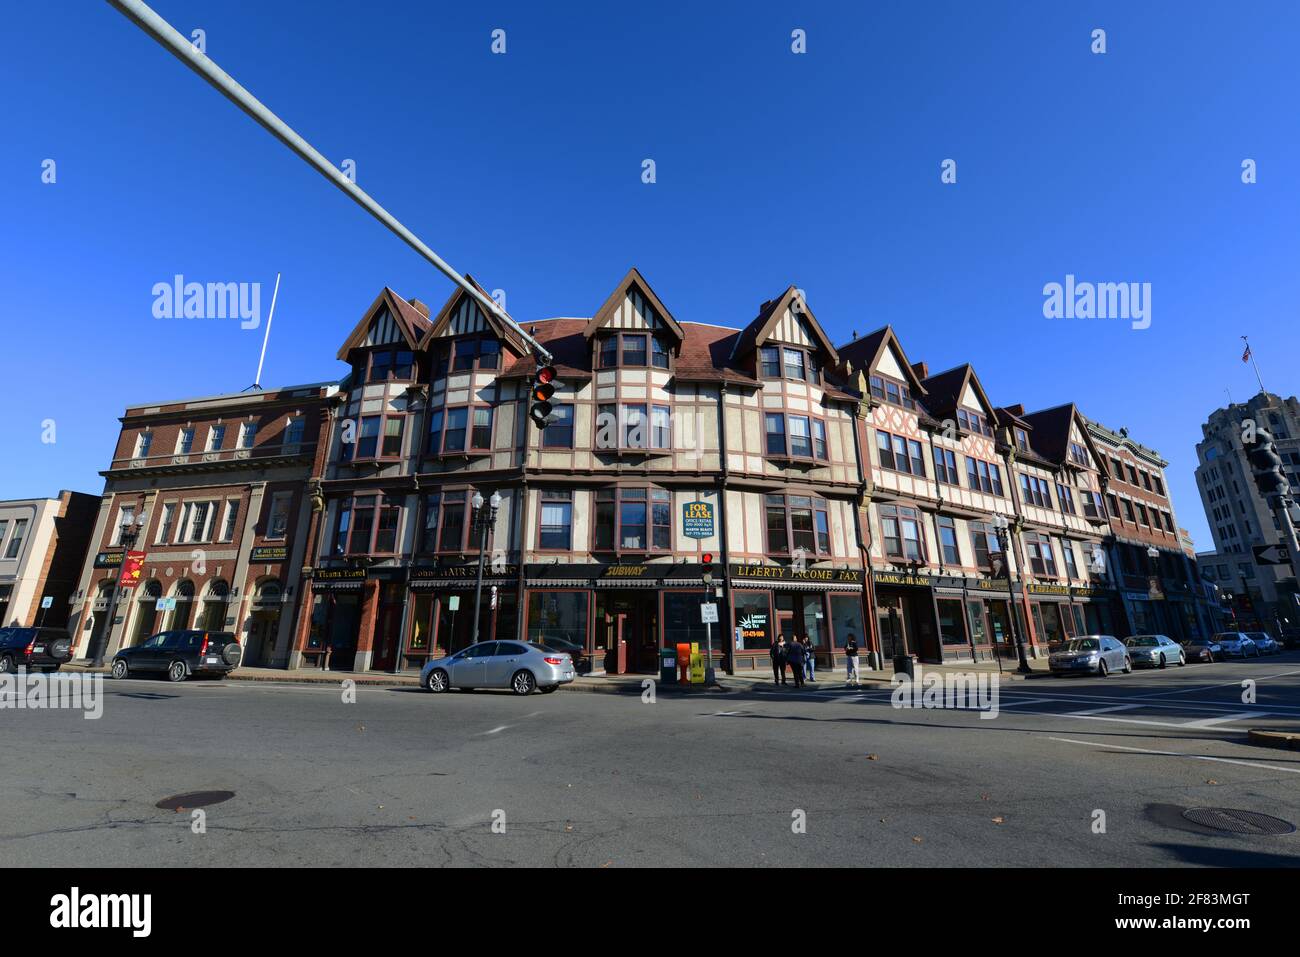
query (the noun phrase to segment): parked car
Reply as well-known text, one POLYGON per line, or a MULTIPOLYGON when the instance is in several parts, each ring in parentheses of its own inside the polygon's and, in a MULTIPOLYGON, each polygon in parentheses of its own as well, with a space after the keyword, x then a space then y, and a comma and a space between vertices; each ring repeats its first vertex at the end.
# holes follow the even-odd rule
POLYGON ((20 666, 32 671, 54 672, 73 657, 72 640, 66 629, 50 627, 0 627, 0 673, 15 673, 20 666))
POLYGON ((1049 670, 1056 675, 1071 673, 1095 673, 1103 677, 1112 671, 1121 670, 1126 673, 1132 672, 1132 661, 1125 646, 1112 636, 1100 635, 1091 635, 1074 638, 1062 643, 1058 650, 1049 656, 1049 670))
POLYGON ((421 671, 421 685, 430 692, 444 692, 451 688, 508 688, 518 695, 527 695, 538 689, 546 694, 575 679, 575 668, 570 654, 539 643, 510 641, 488 641, 472 645, 455 654, 428 662, 421 671))
POLYGON ((1238 657, 1245 658, 1253 656, 1258 657, 1260 653, 1254 642, 1247 634, 1239 632, 1223 632, 1215 635, 1213 640, 1221 646, 1223 657, 1238 657))
POLYGON ((1187 661, 1202 661, 1211 663, 1223 657, 1222 647, 1213 638, 1198 636, 1184 643, 1184 650, 1187 661))
POLYGON ((213 675, 223 678, 235 669, 242 661, 242 649, 234 633, 196 630, 173 630, 158 633, 138 645, 119 650, 112 659, 111 672, 113 678, 119 679, 136 674, 165 674, 170 681, 178 682, 195 675, 213 675))
POLYGON ((1283 649, 1282 645, 1267 632, 1248 632, 1247 635, 1255 644, 1260 654, 1274 655, 1282 653, 1283 649))
POLYGON ((1140 665, 1163 668, 1171 662, 1183 666, 1187 663, 1183 648, 1165 635, 1135 635, 1124 640, 1131 662, 1136 666, 1140 665))

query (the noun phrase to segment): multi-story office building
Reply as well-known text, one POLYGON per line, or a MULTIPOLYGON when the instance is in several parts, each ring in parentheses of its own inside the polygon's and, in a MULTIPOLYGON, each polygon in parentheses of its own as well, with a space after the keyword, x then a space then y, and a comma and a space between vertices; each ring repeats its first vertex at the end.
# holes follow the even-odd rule
POLYGON ((68 622, 70 601, 76 588, 76 580, 87 549, 97 501, 95 496, 62 490, 57 498, 0 501, 0 625, 64 627, 68 622))
POLYGON ((1130 632, 1132 612, 1120 595, 1126 549, 1153 542, 1179 553, 1162 479, 1148 487, 1109 461, 1141 454, 1068 403, 1037 412, 992 403, 970 364, 935 374, 910 358, 889 326, 836 348, 795 286, 762 303, 751 320, 731 326, 680 320, 634 268, 589 315, 529 322, 527 331, 553 353, 558 375, 554 422, 540 430, 527 417, 536 362, 522 337, 458 288, 436 313, 385 288, 366 309, 337 352, 347 371, 338 383, 128 409, 80 589, 88 604, 76 623, 83 647, 107 622, 108 597, 122 559, 118 529, 143 512, 141 580, 116 614, 110 647, 193 622, 239 631, 251 662, 348 670, 406 670, 479 639, 539 639, 570 650, 587 672, 655 672, 679 642, 711 643, 724 669, 762 669, 775 635, 808 635, 824 664, 838 659, 849 635, 877 660, 908 652, 931 662, 1014 655, 1017 634, 1034 656, 1073 634, 1130 632), (1120 500, 1143 505, 1147 524, 1128 527, 1120 500), (704 623, 704 604, 718 605, 717 625, 704 623), (996 529, 1004 520, 1009 532, 1005 551, 996 529))
POLYGON ((334 386, 319 384, 131 406, 126 409, 98 508, 73 605, 72 628, 78 656, 86 657, 99 639, 108 655, 163 630, 197 628, 236 632, 250 664, 286 665, 288 658, 294 608, 312 504, 312 479, 320 474, 334 386), (110 610, 116 581, 137 564, 139 574, 118 590, 117 606, 110 610))
MULTIPOLYGON (((1255 486, 1242 438, 1248 428, 1262 428, 1271 431, 1291 487, 1300 489, 1300 404, 1295 397, 1284 398, 1262 391, 1244 403, 1234 403, 1214 411, 1202 426, 1203 438, 1197 446, 1197 485, 1214 542, 1212 567, 1229 571, 1228 579, 1215 577, 1221 594, 1232 593, 1236 617, 1262 627, 1296 628, 1300 621, 1300 611, 1294 574, 1289 564, 1256 563, 1254 555, 1255 546, 1285 545, 1276 517, 1255 486)), ((1292 518, 1300 520, 1295 510, 1292 518)))

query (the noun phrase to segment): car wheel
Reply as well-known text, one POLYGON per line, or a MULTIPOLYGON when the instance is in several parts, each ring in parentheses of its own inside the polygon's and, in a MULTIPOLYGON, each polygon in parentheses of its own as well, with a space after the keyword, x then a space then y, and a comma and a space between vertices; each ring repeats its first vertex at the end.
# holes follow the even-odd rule
POLYGON ((518 695, 527 695, 532 693, 536 688, 536 679, 530 671, 526 670, 520 670, 512 677, 511 684, 511 688, 514 693, 518 695))
POLYGON ((1166 669, 1167 663, 1166 656, 1162 653, 1161 653, 1158 667, 1161 669, 1166 669))
POLYGON ((1179 662, 1178 661, 1179 667, 1184 667, 1187 663, 1186 656, 1184 651, 1180 651, 1179 662))
POLYGON ((12 655, 6 654, 0 657, 0 673, 11 674, 16 673, 16 668, 14 659, 12 655))
POLYGON ((1108 674, 1108 667, 1105 660, 1101 659, 1099 662, 1099 668, 1098 673, 1100 677, 1105 678, 1108 674))
POLYGON ((1133 666, 1131 658, 1127 656, 1125 658, 1125 662, 1123 671, 1127 674, 1133 672, 1133 666))
POLYGON ((115 679, 122 679, 127 677, 129 667, 125 659, 119 658, 113 660, 111 668, 111 676, 115 679))
POLYGON ((179 682, 185 679, 187 670, 183 661, 178 659, 171 662, 166 672, 167 679, 172 682, 179 682))
POLYGON ((429 675, 425 683, 426 690, 433 693, 439 693, 446 692, 449 688, 449 675, 444 669, 434 669, 429 675))

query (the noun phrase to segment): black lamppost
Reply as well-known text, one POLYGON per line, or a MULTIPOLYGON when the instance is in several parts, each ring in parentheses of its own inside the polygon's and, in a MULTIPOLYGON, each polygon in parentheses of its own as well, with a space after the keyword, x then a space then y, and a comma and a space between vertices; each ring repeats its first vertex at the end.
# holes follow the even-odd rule
POLYGON ((1148 590, 1148 595, 1152 605, 1152 612, 1157 627, 1163 631, 1168 624, 1160 613, 1160 606, 1156 604, 1158 594, 1163 594, 1163 589, 1160 584, 1160 572, 1159 563, 1160 551, 1153 545, 1146 550, 1149 562, 1151 580, 1148 590))
POLYGON ((484 500, 480 492, 476 491, 471 501, 473 509, 472 526, 479 534, 479 550, 474 607, 473 627, 471 643, 478 643, 479 633, 485 542, 488 531, 494 527, 500 505, 502 500, 499 492, 494 492, 489 501, 489 510, 484 510, 484 500))
POLYGON ((93 667, 101 667, 104 663, 104 655, 115 617, 121 586, 121 575, 127 556, 134 545, 146 522, 146 513, 143 511, 134 519, 127 517, 119 528, 119 543, 123 548, 123 565, 119 567, 108 609, 107 622, 103 627, 97 629, 97 636, 93 639, 90 653, 93 667))
POLYGON ((1014 587, 1015 582, 1012 571, 1010 534, 1012 527, 1006 516, 999 512, 993 516, 992 523, 1007 571, 1008 583, 1008 590, 1010 597, 1010 624, 1013 639, 1016 645, 1019 663, 1017 671, 1022 674, 1028 674, 1032 672, 1027 659, 1023 636, 1018 626, 1015 604, 1014 587))

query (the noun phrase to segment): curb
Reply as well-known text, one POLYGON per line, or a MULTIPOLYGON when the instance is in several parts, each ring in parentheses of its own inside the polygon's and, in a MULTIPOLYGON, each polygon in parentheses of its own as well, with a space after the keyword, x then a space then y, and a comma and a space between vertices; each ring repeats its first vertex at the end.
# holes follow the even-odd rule
POLYGON ((1300 733, 1280 731, 1265 729, 1249 729, 1248 734, 1249 742, 1256 745, 1278 749, 1300 751, 1300 733))

